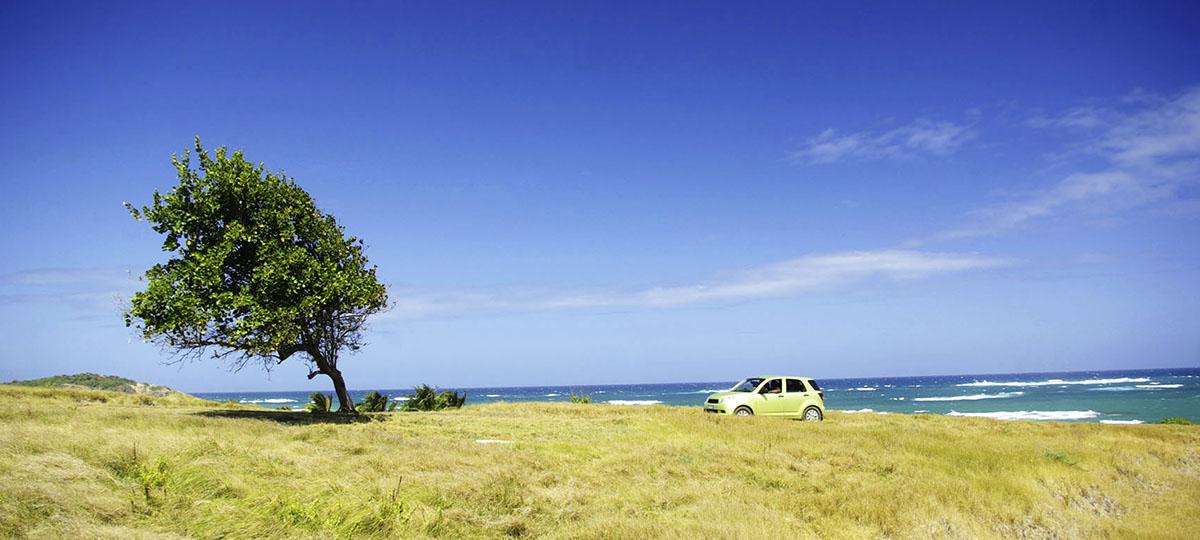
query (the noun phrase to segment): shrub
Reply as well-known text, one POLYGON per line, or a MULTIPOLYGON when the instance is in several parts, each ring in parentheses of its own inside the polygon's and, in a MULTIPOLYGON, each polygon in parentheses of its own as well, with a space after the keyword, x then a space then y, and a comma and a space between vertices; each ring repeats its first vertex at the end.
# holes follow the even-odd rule
POLYGON ((311 413, 326 413, 330 411, 332 397, 318 392, 316 392, 310 395, 310 401, 306 406, 306 410, 311 413))
POLYGON ((451 408, 460 408, 465 404, 466 398, 466 392, 460 393, 454 391, 446 390, 438 394, 438 409, 451 408))
POLYGON ((404 409, 411 411, 431 411, 449 408, 461 408, 467 397, 466 393, 460 393, 448 390, 439 392, 437 388, 431 387, 426 384, 415 387, 412 395, 407 396, 408 400, 404 402, 404 409))
POLYGON ((590 394, 581 393, 577 394, 572 391, 569 395, 570 402, 578 404, 590 404, 592 401, 590 394))
POLYGON ((386 410, 388 405, 389 396, 383 395, 375 391, 373 391, 366 394, 363 401, 356 406, 362 412, 382 412, 386 410))
POLYGON ((1188 419, 1180 417, 1167 417, 1158 422, 1161 424, 1188 425, 1193 425, 1192 421, 1188 419))

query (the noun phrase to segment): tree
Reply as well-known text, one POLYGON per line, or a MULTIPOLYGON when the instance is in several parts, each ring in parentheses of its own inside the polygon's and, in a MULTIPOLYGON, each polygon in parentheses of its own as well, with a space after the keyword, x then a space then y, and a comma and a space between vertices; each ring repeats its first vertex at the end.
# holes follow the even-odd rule
POLYGON ((200 168, 192 169, 190 152, 171 157, 180 181, 168 194, 153 193, 153 203, 140 209, 125 203, 135 219, 148 221, 156 232, 165 235, 161 249, 172 254, 168 261, 145 272, 146 290, 136 293, 124 315, 126 326, 136 327, 144 337, 173 352, 175 362, 206 357, 225 360, 235 372, 254 362, 268 370, 290 358, 302 358, 309 368, 309 379, 325 374, 332 380, 341 412, 355 412, 337 361, 344 350, 355 351, 364 345, 362 334, 367 317, 387 307, 387 289, 376 279, 376 267, 370 266, 361 240, 347 235, 334 218, 317 209, 311 196, 288 177, 248 163, 240 150, 229 154, 223 146, 210 155, 196 138, 195 152, 200 168))

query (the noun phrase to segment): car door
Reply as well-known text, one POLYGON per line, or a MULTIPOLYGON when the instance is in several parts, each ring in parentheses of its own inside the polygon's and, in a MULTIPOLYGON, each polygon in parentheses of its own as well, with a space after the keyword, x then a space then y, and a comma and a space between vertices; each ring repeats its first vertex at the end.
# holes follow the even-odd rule
POLYGON ((785 383, 784 394, 782 401, 780 414, 800 414, 810 397, 809 389, 800 379, 788 378, 785 383))
POLYGON ((773 378, 765 381, 759 388, 760 405, 756 409, 756 414, 769 415, 776 415, 786 413, 786 395, 783 390, 783 380, 779 378, 773 378))

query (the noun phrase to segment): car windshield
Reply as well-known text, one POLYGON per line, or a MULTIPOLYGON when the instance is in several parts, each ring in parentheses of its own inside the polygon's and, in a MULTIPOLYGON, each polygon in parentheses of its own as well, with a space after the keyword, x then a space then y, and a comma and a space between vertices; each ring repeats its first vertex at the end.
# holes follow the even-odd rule
POLYGON ((740 392, 753 392, 763 380, 762 378, 749 378, 739 383, 732 388, 731 391, 740 392))

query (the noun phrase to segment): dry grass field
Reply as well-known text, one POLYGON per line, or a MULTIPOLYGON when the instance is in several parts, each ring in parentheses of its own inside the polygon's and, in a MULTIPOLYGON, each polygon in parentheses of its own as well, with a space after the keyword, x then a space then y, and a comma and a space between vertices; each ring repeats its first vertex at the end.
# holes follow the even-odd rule
POLYGON ((497 404, 436 413, 383 413, 351 419, 214 404, 179 395, 160 398, 98 391, 0 387, 0 536, 24 538, 480 538, 503 537, 578 538, 1200 538, 1200 430, 1197 426, 1036 423, 931 416, 830 414, 823 424, 768 418, 739 419, 706 415, 694 408, 556 404, 497 404))

